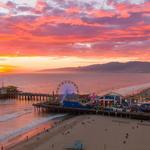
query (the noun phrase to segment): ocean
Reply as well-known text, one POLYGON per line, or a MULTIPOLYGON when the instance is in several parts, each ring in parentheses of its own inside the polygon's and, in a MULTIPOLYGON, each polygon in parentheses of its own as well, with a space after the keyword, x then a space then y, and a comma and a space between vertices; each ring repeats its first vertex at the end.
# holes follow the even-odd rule
MULTIPOLYGON (((83 72, 79 73, 46 73, 24 74, 0 75, 0 81, 4 82, 5 85, 13 85, 17 86, 21 90, 26 92, 45 93, 52 93, 52 91, 56 91, 57 87, 59 83, 65 80, 70 80, 74 82, 78 85, 79 91, 81 93, 89 93, 89 94, 94 92, 98 94, 104 91, 114 90, 132 86, 136 87, 137 86, 146 84, 150 83, 150 74, 145 74, 141 73, 137 74, 133 73, 132 74, 110 73, 96 73, 83 72)), ((52 124, 54 119, 58 119, 63 118, 66 114, 42 114, 35 111, 32 105, 32 102, 28 102, 16 100, 0 100, 0 145, 9 144, 15 144, 16 141, 23 140, 27 133, 33 135, 37 133, 42 131, 45 127, 49 128, 52 124)))
POLYGON ((20 88, 18 89, 20 90, 29 92, 44 93, 52 93, 52 91, 56 91, 56 89, 59 83, 65 80, 70 80, 74 82, 78 85, 79 91, 81 93, 89 93, 94 92, 99 93, 102 91, 111 90, 129 86, 138 85, 148 83, 150 82, 150 74, 138 73, 109 73, 83 72, 75 73, 71 72, 73 73, 47 73, 23 74, 3 75, 0 76, 0 83, 3 81, 5 85, 14 85, 20 88))

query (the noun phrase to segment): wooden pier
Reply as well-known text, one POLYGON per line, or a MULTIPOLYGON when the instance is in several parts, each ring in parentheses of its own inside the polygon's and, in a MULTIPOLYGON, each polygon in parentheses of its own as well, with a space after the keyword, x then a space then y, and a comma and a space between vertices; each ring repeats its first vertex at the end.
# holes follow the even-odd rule
POLYGON ((50 94, 35 93, 25 93, 19 92, 21 93, 14 93, 0 94, 0 99, 4 100, 7 99, 16 99, 22 101, 20 100, 31 101, 35 101, 39 102, 37 101, 45 102, 53 99, 54 97, 54 95, 50 94))
POLYGON ((90 114, 100 115, 116 117, 132 119, 145 120, 149 120, 150 122, 150 113, 134 112, 119 112, 103 110, 90 109, 74 108, 67 107, 63 107, 59 105, 55 105, 44 103, 36 103, 38 104, 34 104, 32 105, 36 108, 34 109, 41 110, 46 112, 57 113, 67 113, 73 115, 90 114))
POLYGON ((42 102, 46 101, 45 102, 50 100, 54 98, 54 95, 53 94, 49 94, 35 93, 20 93, 17 95, 17 99, 21 100, 36 101, 44 101, 42 102))
POLYGON ((0 94, 0 99, 16 99, 17 98, 17 94, 15 93, 10 93, 8 94, 0 94))

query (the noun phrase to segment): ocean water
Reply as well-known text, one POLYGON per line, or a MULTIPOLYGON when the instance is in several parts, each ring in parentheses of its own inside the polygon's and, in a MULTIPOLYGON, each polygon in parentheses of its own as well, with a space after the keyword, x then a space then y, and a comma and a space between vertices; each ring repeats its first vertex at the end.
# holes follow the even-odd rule
MULTIPOLYGON (((11 145, 13 141, 14 143, 18 140, 22 140, 19 138, 24 138, 19 135, 26 134, 32 130, 36 130, 38 127, 40 131, 41 129, 41 125, 43 125, 49 122, 46 127, 45 125, 43 128, 49 127, 53 124, 53 120, 56 119, 58 120, 66 115, 67 114, 48 114, 44 113, 44 114, 34 110, 33 105, 32 107, 32 102, 28 102, 16 100, 1 100, 0 103, 0 145, 9 144, 11 145), (11 140, 15 137, 18 137, 17 140, 13 140, 15 141, 11 140)), ((32 134, 29 135, 33 136, 32 134)), ((36 131, 35 131, 35 132, 39 133, 36 131)))
MULTIPOLYGON (((150 74, 117 74, 95 73, 85 73, 58 73, 44 74, 40 73, 32 74, 24 74, 2 75, 0 77, 0 82, 4 81, 5 85, 13 85, 18 86, 20 90, 29 92, 44 93, 51 93, 56 90, 57 86, 61 81, 65 80, 69 80, 73 81, 78 85, 80 93, 92 93, 94 92, 98 94, 104 91, 114 90, 115 89, 119 89, 131 86, 132 87, 138 87, 139 85, 150 84, 150 74)), ((39 127, 43 125, 48 125, 50 128, 50 124, 46 123, 51 121, 53 124, 53 119, 62 117, 66 114, 42 114, 37 112, 33 110, 32 102, 28 102, 16 100, 1 100, 0 103, 0 144, 7 143, 11 143, 15 142, 12 139, 30 131, 38 132, 36 130, 42 131, 43 130, 39 127)), ((24 138, 26 137, 21 137, 24 138)))
POLYGON ((60 82, 65 80, 69 80, 73 81, 78 85, 80 93, 89 93, 94 92, 99 93, 102 91, 104 91, 112 89, 116 89, 129 86, 138 85, 143 84, 150 83, 150 74, 138 73, 117 73, 102 73, 90 72, 92 73, 86 72, 81 72, 79 73, 53 73, 45 74, 41 73, 33 74, 23 74, 5 75, 1 75, 0 78, 0 82, 3 81, 5 85, 10 85, 10 84, 18 86, 20 90, 29 92, 52 93, 52 91, 56 91, 57 86, 60 82))

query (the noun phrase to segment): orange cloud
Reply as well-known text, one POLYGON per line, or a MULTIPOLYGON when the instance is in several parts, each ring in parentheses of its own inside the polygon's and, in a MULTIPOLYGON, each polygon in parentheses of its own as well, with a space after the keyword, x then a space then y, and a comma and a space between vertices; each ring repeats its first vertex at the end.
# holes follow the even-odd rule
POLYGON ((104 7, 103 10, 94 4, 95 0, 91 3, 83 3, 82 0, 79 6, 78 1, 67 1, 59 0, 55 1, 56 5, 52 5, 52 6, 43 0, 38 0, 36 4, 35 3, 35 8, 27 6, 20 9, 16 8, 15 12, 19 14, 21 10, 21 15, 11 15, 7 17, 0 17, 0 55, 19 56, 64 56, 91 57, 95 57, 99 58, 103 57, 108 58, 122 57, 129 58, 133 56, 139 58, 148 60, 150 56, 148 55, 150 51, 149 47, 150 47, 149 41, 150 31, 150 23, 149 19, 147 15, 150 11, 150 3, 147 2, 139 4, 132 4, 128 2, 122 2, 118 3, 112 0, 107 1, 109 5, 114 6, 108 9, 104 7), (144 51, 145 55, 142 55, 144 51))
POLYGON ((0 65, 0 73, 10 73, 18 71, 16 70, 18 69, 14 66, 8 65, 0 65))

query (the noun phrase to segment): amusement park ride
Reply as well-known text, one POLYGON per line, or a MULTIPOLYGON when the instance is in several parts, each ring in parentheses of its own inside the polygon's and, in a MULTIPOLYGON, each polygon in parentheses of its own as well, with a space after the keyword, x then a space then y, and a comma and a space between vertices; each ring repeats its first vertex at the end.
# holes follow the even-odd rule
POLYGON ((77 84, 76 84, 73 82, 69 80, 68 80, 61 82, 58 86, 56 92, 57 96, 58 94, 58 98, 60 101, 60 103, 63 103, 65 100, 74 101, 78 99, 79 92, 79 88, 78 88, 77 84))
POLYGON ((68 80, 61 82, 58 86, 56 91, 57 99, 56 98, 58 104, 64 107, 79 108, 88 108, 86 109, 93 108, 97 108, 109 106, 109 107, 113 104, 114 104, 115 99, 112 100, 110 99, 106 101, 103 100, 94 93, 90 95, 86 95, 86 97, 82 98, 84 97, 79 94, 79 89, 77 85, 77 84, 72 81, 68 80), (84 103, 83 101, 84 98, 84 103))
POLYGON ((140 119, 150 120, 150 115, 148 115, 142 112, 150 112, 150 104, 147 104, 142 107, 141 108, 142 105, 136 109, 134 110, 138 110, 138 113, 133 112, 131 108, 132 105, 124 105, 127 104, 131 104, 127 102, 126 103, 126 99, 123 99, 121 95, 112 92, 102 96, 98 96, 95 94, 87 95, 83 95, 79 94, 79 89, 77 85, 73 82, 69 80, 68 80, 61 82, 58 86, 56 92, 56 94, 53 93, 52 99, 46 102, 42 103, 33 104, 34 108, 45 110, 49 112, 56 113, 60 113, 79 114, 105 114, 113 116, 129 118, 140 119))
POLYGON ((79 93, 79 89, 77 85, 77 84, 72 81, 68 80, 66 80, 62 82, 58 85, 56 92, 57 98, 57 100, 61 106, 65 107, 78 108, 86 108, 86 106, 80 102, 79 93))
MULTIPOLYGON (((132 106, 130 104, 125 101, 127 100, 123 98, 123 96, 117 93, 113 92, 111 92, 107 94, 102 96, 98 96, 94 93, 89 95, 84 96, 80 95, 78 86, 77 85, 77 84, 72 81, 68 80, 65 80, 58 85, 56 92, 57 98, 55 99, 58 105, 63 107, 66 108, 92 109, 110 109, 113 111, 128 111, 127 109, 132 106)), ((147 103, 146 106, 150 107, 147 103)), ((142 108, 141 111, 143 108, 142 106, 142 108)))

